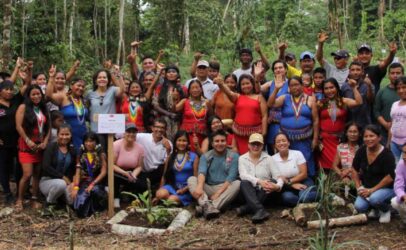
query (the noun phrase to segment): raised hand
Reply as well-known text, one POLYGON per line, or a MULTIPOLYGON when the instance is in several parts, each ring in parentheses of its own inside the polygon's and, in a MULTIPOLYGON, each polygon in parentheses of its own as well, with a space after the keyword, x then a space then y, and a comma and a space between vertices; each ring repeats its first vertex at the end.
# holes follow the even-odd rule
POLYGON ((199 61, 203 56, 203 53, 202 53, 198 51, 199 52, 195 52, 194 57, 195 61, 199 61))
POLYGON ((130 65, 134 64, 136 59, 136 55, 132 53, 127 56, 127 61, 130 65))
POLYGON ((24 60, 20 57, 18 57, 16 62, 16 66, 19 68, 23 67, 24 65, 24 60))
POLYGON ((255 41, 254 44, 254 48, 257 53, 260 53, 261 51, 261 49, 259 41, 255 41))
POLYGON ((110 58, 109 60, 105 60, 103 63, 103 67, 106 69, 110 69, 112 66, 112 62, 110 58))
POLYGON ((390 42, 389 45, 389 49, 390 53, 391 53, 395 54, 397 51, 397 47, 398 49, 396 42, 390 42))
POLYGON ((215 78, 213 79, 213 83, 218 84, 216 85, 220 85, 224 84, 224 80, 221 74, 219 72, 219 75, 215 78))
POLYGON ((371 79, 370 79, 368 74, 366 74, 364 79, 364 83, 368 84, 366 85, 371 85, 372 83, 371 79))
POLYGON ((283 51, 287 49, 288 48, 288 44, 284 42, 279 44, 278 45, 278 49, 281 51, 283 51))
POLYGON ((165 64, 161 63, 160 63, 156 65, 157 69, 157 72, 161 72, 165 67, 165 64))
POLYGON ((348 77, 347 81, 351 88, 355 88, 357 85, 357 81, 354 79, 349 79, 348 77))
POLYGON ((325 32, 322 32, 318 33, 318 42, 320 43, 324 43, 329 37, 327 33, 325 32))
POLYGON ((159 52, 159 56, 163 56, 165 53, 166 52, 162 49, 160 49, 159 52))
POLYGON ((55 77, 56 71, 56 66, 53 64, 52 64, 49 70, 49 77, 55 77))
POLYGON ((258 61, 256 65, 254 67, 254 75, 257 76, 261 74, 264 70, 263 64, 262 61, 258 61))
POLYGON ((79 68, 81 61, 80 60, 76 60, 73 65, 73 67, 77 69, 78 68, 79 68))
POLYGON ((277 89, 281 89, 283 87, 284 83, 285 83, 283 78, 282 75, 278 74, 276 75, 275 76, 275 81, 274 79, 275 84, 275 88, 277 89))
POLYGON ((137 48, 141 45, 139 44, 142 44, 142 41, 134 41, 131 43, 131 47, 133 48, 137 48))

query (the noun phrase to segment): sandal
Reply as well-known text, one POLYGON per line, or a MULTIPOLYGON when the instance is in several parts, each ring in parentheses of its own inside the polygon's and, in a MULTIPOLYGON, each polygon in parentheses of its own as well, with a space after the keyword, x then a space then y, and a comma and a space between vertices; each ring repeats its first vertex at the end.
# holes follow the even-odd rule
POLYGON ((17 200, 15 206, 15 211, 18 213, 22 211, 23 209, 23 201, 19 200, 17 200))

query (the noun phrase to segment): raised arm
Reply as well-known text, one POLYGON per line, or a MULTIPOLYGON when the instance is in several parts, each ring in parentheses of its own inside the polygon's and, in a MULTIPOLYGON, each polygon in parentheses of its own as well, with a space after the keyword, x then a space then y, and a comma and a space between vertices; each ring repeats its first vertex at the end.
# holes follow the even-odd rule
POLYGON ((121 74, 120 69, 118 65, 114 65, 113 68, 112 76, 112 80, 113 84, 119 88, 116 92, 115 94, 116 98, 120 98, 123 96, 125 87, 123 75, 121 74))
POLYGON ((150 85, 145 94, 147 101, 150 101, 152 97, 154 90, 158 84, 159 82, 159 78, 163 69, 163 64, 157 64, 157 71, 154 79, 152 84, 150 85))
POLYGON ((281 97, 276 98, 277 94, 281 88, 282 88, 284 83, 283 78, 281 75, 276 75, 275 78, 275 87, 273 91, 269 97, 268 102, 267 104, 269 108, 277 108, 282 106, 285 98, 285 95, 279 96, 281 97))
POLYGON ((262 53, 261 47, 259 41, 255 41, 254 47, 256 52, 260 55, 261 59, 262 62, 265 70, 267 71, 270 67, 271 66, 267 58, 263 52, 262 53))
POLYGON ((52 64, 49 70, 49 77, 47 86, 46 91, 46 97, 50 99, 53 103, 59 106, 62 104, 64 97, 66 94, 62 92, 55 92, 54 86, 56 71, 56 66, 52 64))
POLYGON ((367 73, 364 79, 364 83, 366 84, 367 88, 367 96, 366 94, 367 101, 368 103, 373 104, 375 96, 374 93, 374 87, 371 80, 368 75, 367 73))
POLYGON ((16 64, 14 69, 11 75, 10 80, 11 82, 16 83, 16 82, 20 68, 22 68, 24 64, 24 62, 22 58, 18 57, 16 61, 16 64))
POLYGON ((285 52, 288 46, 287 43, 280 43, 279 45, 278 43, 278 48, 279 52, 278 59, 281 60, 285 61, 285 52))
POLYGON ((397 50, 397 46, 396 42, 391 42, 389 45, 389 50, 390 52, 388 56, 384 60, 379 63, 379 68, 382 70, 384 70, 390 65, 394 58, 396 54, 397 50))
POLYGON ((155 62, 156 67, 160 62, 162 58, 165 53, 166 52, 162 49, 160 49, 157 57, 155 61, 155 62))
POLYGON ((227 96, 233 103, 236 102, 239 96, 239 94, 234 92, 229 89, 229 87, 224 84, 224 80, 220 75, 213 80, 214 83, 218 85, 222 92, 223 91, 227 96))
POLYGON ((194 59, 191 66, 190 70, 190 74, 192 78, 195 77, 196 73, 196 69, 198 61, 202 58, 203 54, 202 53, 198 51, 199 52, 195 52, 194 57, 194 59))
POLYGON ((352 89, 354 94, 354 99, 348 98, 343 98, 343 101, 346 106, 350 108, 352 108, 361 105, 363 102, 362 97, 357 87, 356 82, 356 81, 352 79, 348 79, 348 83, 352 89))
POLYGON ((323 49, 324 43, 328 38, 328 37, 327 33, 323 32, 322 32, 318 34, 318 46, 316 54, 316 58, 319 63, 322 67, 324 66, 323 49))
POLYGON ((76 60, 72 66, 69 70, 66 75, 66 80, 67 82, 72 79, 80 65, 80 60, 76 60))
POLYGON ((265 69, 262 61, 258 61, 254 67, 254 71, 255 85, 255 93, 259 94, 260 93, 261 93, 262 88, 259 80, 259 76, 265 69))

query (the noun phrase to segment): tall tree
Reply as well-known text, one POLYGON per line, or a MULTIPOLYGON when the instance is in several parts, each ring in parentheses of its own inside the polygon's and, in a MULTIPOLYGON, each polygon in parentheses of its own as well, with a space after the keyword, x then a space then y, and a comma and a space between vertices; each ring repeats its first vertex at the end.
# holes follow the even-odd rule
MULTIPOLYGON (((120 0, 119 17, 119 38, 118 43, 117 58, 116 62, 119 66, 120 64, 120 55, 122 55, 122 51, 124 51, 125 45, 124 46, 123 30, 124 14, 125 0, 120 0)), ((124 55, 123 58, 124 60, 124 55)))
POLYGON ((3 64, 2 69, 3 71, 7 71, 9 63, 11 59, 11 41, 10 37, 11 33, 12 8, 12 0, 4 0, 3 5, 4 14, 3 19, 3 41, 2 48, 3 64))
POLYGON ((73 31, 75 19, 76 4, 76 0, 73 0, 72 2, 72 6, 70 18, 69 33, 69 50, 71 56, 73 53, 73 31))

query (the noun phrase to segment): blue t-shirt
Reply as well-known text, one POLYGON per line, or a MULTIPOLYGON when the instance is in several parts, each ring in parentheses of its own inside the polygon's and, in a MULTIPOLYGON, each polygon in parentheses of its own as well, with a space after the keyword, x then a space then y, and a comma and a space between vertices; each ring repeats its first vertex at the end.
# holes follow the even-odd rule
POLYGON ((223 155, 218 155, 213 152, 213 157, 208 162, 205 154, 200 158, 198 173, 206 176, 206 183, 209 185, 216 185, 221 184, 227 181, 230 183, 236 180, 238 173, 238 159, 239 155, 233 152, 228 154, 226 150, 223 155))

